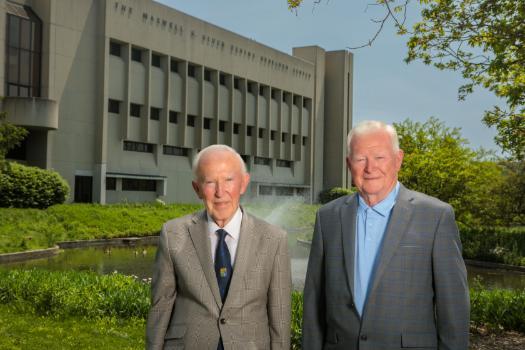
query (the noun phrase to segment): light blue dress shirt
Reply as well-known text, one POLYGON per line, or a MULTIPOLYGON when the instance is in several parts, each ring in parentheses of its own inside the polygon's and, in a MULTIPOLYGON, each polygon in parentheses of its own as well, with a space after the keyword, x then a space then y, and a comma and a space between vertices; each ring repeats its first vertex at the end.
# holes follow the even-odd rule
POLYGON ((400 186, 398 182, 392 191, 388 194, 386 198, 372 207, 368 206, 362 197, 358 195, 358 203, 356 233, 354 283, 354 303, 360 315, 362 315, 367 296, 368 288, 374 272, 376 262, 376 258, 381 247, 381 243, 388 223, 391 211, 396 201, 400 186))

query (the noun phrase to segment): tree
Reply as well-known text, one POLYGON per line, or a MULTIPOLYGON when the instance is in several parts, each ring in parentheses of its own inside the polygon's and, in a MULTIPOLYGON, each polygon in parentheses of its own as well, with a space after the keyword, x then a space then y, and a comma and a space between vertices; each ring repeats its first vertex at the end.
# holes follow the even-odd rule
MULTIPOLYGON (((486 111, 483 120, 486 125, 496 127, 498 133, 495 139, 496 143, 512 157, 518 160, 525 160, 525 1, 521 0, 415 0, 421 6, 421 21, 415 24, 411 31, 405 25, 405 11, 411 0, 376 0, 376 4, 384 6, 385 16, 378 20, 378 30, 368 43, 362 46, 371 45, 387 21, 392 20, 400 35, 410 35, 407 42, 408 50, 406 62, 419 60, 428 65, 432 65, 439 69, 459 71, 467 82, 459 88, 459 98, 463 99, 478 85, 493 92, 505 102, 506 108, 495 106, 492 110, 486 111)), ((301 5, 302 0, 288 0, 289 8, 294 9, 301 5)))
POLYGON ((0 166, 2 166, 6 155, 7 155, 8 151, 19 145, 24 138, 28 133, 26 129, 19 127, 7 122, 6 119, 7 117, 6 112, 0 112, 0 166))

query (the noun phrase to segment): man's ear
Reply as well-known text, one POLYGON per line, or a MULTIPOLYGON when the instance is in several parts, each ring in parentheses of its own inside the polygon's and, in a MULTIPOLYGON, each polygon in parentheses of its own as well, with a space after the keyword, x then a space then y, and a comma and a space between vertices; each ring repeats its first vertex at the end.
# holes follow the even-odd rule
POLYGON ((195 192, 199 199, 202 199, 201 191, 199 185, 196 181, 192 181, 192 186, 195 192))
POLYGON ((404 151, 400 149, 399 150, 396 156, 397 164, 397 170, 399 171, 401 167, 403 161, 404 155, 404 151))
POLYGON ((240 193, 241 195, 244 194, 247 188, 250 181, 250 174, 248 173, 246 173, 242 175, 241 191, 240 193))

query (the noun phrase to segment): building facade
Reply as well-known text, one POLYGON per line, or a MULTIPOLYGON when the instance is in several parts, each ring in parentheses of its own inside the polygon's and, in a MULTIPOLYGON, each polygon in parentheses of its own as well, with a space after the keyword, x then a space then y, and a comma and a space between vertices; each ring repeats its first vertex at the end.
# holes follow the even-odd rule
POLYGON ((10 158, 32 165, 57 170, 72 187, 71 201, 109 203, 123 201, 150 201, 159 198, 168 202, 193 202, 197 200, 191 186, 191 162, 198 151, 210 144, 221 143, 234 147, 245 160, 252 179, 247 196, 299 196, 314 202, 321 190, 336 186, 348 186, 350 179, 344 162, 346 137, 352 123, 352 54, 346 51, 327 51, 317 46, 293 48, 292 56, 150 0, 0 0, 0 43, 5 49, 0 55, 0 95, 4 97, 1 108, 8 113, 8 121, 29 129, 29 135, 21 147, 10 153, 10 158))

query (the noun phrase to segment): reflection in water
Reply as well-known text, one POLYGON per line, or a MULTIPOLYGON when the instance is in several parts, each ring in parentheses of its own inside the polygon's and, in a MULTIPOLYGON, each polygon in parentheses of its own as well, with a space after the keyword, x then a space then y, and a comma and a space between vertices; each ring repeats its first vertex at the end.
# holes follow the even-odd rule
MULTIPOLYGON (((35 267, 53 270, 89 270, 104 274, 111 273, 115 271, 128 275, 135 275, 141 278, 151 278, 156 250, 156 246, 138 246, 134 247, 97 247, 70 249, 64 251, 55 257, 8 264, 3 266, 30 268, 35 267)), ((474 278, 478 278, 486 288, 500 288, 525 289, 525 273, 495 269, 490 269, 468 266, 469 284, 473 284, 474 278)), ((289 236, 289 243, 292 260, 292 278, 295 289, 303 289, 309 249, 302 245, 298 245, 296 239, 297 234, 292 232, 289 236)))

